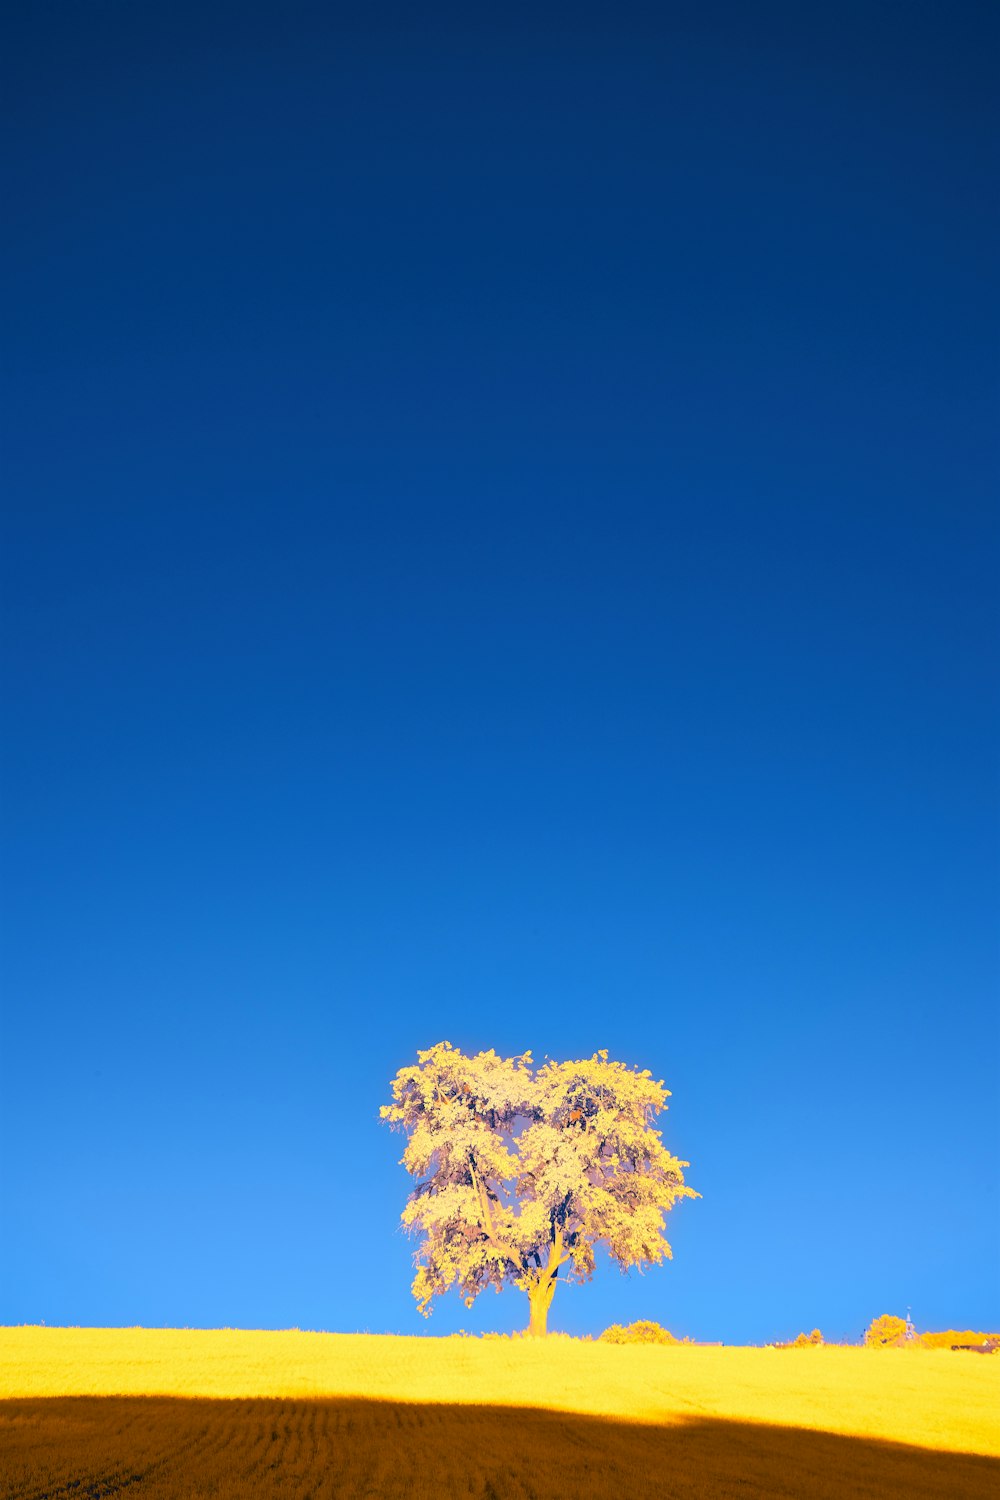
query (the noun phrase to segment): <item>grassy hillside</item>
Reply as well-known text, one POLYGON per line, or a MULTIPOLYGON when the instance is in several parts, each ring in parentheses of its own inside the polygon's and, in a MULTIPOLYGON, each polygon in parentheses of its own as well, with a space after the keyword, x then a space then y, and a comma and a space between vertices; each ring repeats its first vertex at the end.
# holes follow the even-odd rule
POLYGON ((34 1329, 0 1329, 0 1494, 19 1500, 76 1492, 170 1500, 212 1494, 219 1500, 268 1495, 307 1497, 483 1496, 485 1500, 557 1497, 834 1495, 986 1496, 1000 1483, 1000 1358, 936 1351, 822 1348, 784 1351, 687 1347, 621 1347, 553 1340, 541 1343, 329 1335, 289 1332, 34 1329))

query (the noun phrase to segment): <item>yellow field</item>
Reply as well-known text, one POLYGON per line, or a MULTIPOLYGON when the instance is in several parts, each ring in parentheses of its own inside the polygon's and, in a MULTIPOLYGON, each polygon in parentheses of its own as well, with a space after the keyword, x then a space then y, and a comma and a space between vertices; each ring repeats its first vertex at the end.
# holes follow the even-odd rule
POLYGON ((543 1342, 356 1336, 278 1332, 14 1328, 0 1331, 0 1495, 18 1500, 125 1495, 153 1500, 287 1496, 307 1500, 471 1496, 491 1500, 787 1496, 985 1496, 1000 1492, 1000 1357, 921 1350, 806 1349, 785 1351, 661 1346, 620 1347, 555 1339, 543 1342))

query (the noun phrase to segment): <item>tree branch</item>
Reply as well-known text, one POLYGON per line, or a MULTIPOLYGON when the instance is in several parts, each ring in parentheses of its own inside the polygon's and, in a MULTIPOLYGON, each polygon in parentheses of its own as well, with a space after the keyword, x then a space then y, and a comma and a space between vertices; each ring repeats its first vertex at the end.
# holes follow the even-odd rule
POLYGON ((554 1238, 549 1250, 548 1260, 542 1274, 553 1279, 557 1276, 559 1267, 571 1258, 569 1252, 564 1253, 564 1242, 561 1227, 554 1230, 554 1238))
POLYGON ((503 1255, 510 1258, 508 1249, 498 1239, 489 1201, 487 1189, 483 1180, 476 1169, 473 1153, 469 1152, 470 1169, 473 1185, 476 1190, 480 1206, 483 1222, 481 1226, 491 1244, 503 1255))

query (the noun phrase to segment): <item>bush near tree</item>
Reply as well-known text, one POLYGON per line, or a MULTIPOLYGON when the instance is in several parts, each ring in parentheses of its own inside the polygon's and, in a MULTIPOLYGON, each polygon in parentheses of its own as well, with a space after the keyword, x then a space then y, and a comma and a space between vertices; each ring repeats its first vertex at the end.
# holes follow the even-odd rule
POLYGON ((671 1333, 656 1322, 649 1320, 638 1320, 627 1326, 616 1324, 609 1327, 599 1337, 599 1341, 614 1344, 658 1344, 675 1345, 688 1340, 679 1340, 671 1333))

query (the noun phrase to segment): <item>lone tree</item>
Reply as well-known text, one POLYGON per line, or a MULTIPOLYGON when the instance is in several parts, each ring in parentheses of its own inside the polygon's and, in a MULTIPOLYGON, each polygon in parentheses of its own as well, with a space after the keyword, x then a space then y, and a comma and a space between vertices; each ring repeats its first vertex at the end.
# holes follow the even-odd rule
POLYGON ((418 1180, 401 1217, 408 1230, 421 1235, 412 1290, 422 1314, 429 1315, 432 1298, 456 1285, 468 1307, 483 1289, 512 1283, 529 1295, 529 1334, 543 1336, 558 1279, 582 1284, 593 1275, 596 1245, 603 1244, 622 1270, 660 1263, 672 1253, 664 1234, 664 1215, 679 1198, 699 1196, 683 1182, 684 1163, 668 1153, 653 1122, 666 1105, 668 1091, 649 1074, 610 1060, 605 1050, 586 1060, 546 1064, 536 1071, 530 1052, 505 1060, 491 1050, 468 1057, 445 1041, 418 1053, 417 1063, 399 1070, 392 1084, 393 1104, 381 1107, 382 1118, 409 1136, 401 1164, 418 1180))

